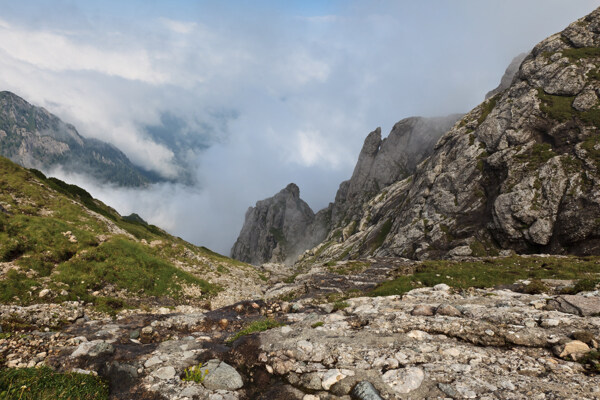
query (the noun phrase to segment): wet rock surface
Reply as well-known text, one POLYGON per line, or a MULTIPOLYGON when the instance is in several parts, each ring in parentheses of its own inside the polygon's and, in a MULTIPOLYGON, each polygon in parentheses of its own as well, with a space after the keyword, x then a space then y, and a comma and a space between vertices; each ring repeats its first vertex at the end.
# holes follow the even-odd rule
MULTIPOLYGON (((573 304, 587 304, 600 299, 599 291, 569 296, 542 294, 531 295, 503 289, 474 289, 456 291, 442 284, 432 288, 415 289, 402 296, 360 297, 345 300, 345 308, 339 310, 308 295, 296 301, 244 302, 218 310, 160 314, 131 314, 113 319, 80 318, 55 332, 32 330, 0 338, 0 358, 6 368, 46 365, 61 370, 99 374, 110 381, 112 398, 198 399, 350 399, 469 398, 507 399, 532 398, 572 399, 600 399, 600 379, 579 362, 587 354, 598 349, 600 334, 600 317, 553 309, 552 305, 566 297, 573 304), (264 320, 265 315, 286 325, 241 337, 231 343, 226 340, 253 321, 264 320), (200 367, 203 380, 196 382, 183 380, 189 367, 200 367)), ((64 304, 65 312, 70 313, 71 304, 64 304)))

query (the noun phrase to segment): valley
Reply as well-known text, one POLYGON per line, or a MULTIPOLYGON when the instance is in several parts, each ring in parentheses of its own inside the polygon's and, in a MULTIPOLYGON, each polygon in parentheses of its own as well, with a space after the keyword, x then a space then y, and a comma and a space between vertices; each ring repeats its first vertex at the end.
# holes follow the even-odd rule
POLYGON ((123 216, 82 188, 40 172, 50 162, 85 162, 104 178, 120 159, 127 178, 122 185, 143 186, 153 182, 115 148, 112 160, 97 154, 80 159, 73 142, 87 143, 73 127, 11 93, 0 93, 0 147, 9 158, 0 157, 0 399, 295 400, 495 399, 600 399, 600 8, 514 59, 497 89, 470 112, 442 117, 410 117, 397 122, 385 139, 378 127, 367 136, 350 179, 341 183, 333 202, 315 213, 300 196, 300 187, 293 183, 249 209, 230 258, 179 238, 133 214, 123 216))

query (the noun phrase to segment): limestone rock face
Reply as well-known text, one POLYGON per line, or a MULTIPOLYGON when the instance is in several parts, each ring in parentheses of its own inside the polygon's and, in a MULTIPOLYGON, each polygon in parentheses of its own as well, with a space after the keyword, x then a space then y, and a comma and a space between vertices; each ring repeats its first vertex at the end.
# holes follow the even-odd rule
POLYGON ((341 183, 334 202, 315 215, 307 204, 299 198, 297 185, 291 185, 275 196, 257 203, 256 207, 248 209, 243 228, 232 250, 232 257, 244 261, 256 264, 267 262, 278 262, 293 263, 300 254, 321 242, 329 235, 339 236, 336 229, 342 227, 344 237, 352 235, 357 222, 361 218, 363 205, 383 188, 413 173, 418 163, 430 155, 436 142, 456 121, 461 116, 457 114, 445 117, 431 118, 413 117, 402 120, 396 124, 387 138, 382 139, 380 127, 370 133, 365 140, 351 179, 341 183))
POLYGON ((232 257, 241 261, 257 264, 268 262, 291 262, 305 249, 313 246, 323 238, 321 236, 312 241, 310 235, 319 230, 312 225, 316 218, 314 213, 305 201, 299 198, 299 187, 292 183, 273 197, 257 202, 255 207, 250 207, 246 213, 245 221, 239 236, 231 251, 232 257))
POLYGON ((97 140, 82 137, 72 125, 65 123, 43 108, 33 106, 15 94, 5 91, 0 93, 0 154, 25 167, 48 170, 59 166, 66 171, 89 174, 99 181, 125 186, 143 186, 158 179, 157 178, 133 165, 125 154, 110 144, 97 140))
POLYGON ((345 225, 351 221, 360 219, 363 204, 373 196, 389 185, 412 174, 419 163, 431 154, 438 139, 461 117, 457 114, 444 117, 431 118, 415 117, 406 118, 396 123, 387 138, 382 139, 380 127, 370 133, 365 140, 351 179, 341 184, 332 207, 332 227, 337 227, 341 222, 345 225))
MULTIPOLYGON (((597 77, 600 70, 600 8, 538 44, 523 61, 510 86, 469 112, 438 141, 430 156, 417 166, 413 176, 393 183, 370 197, 357 213, 360 218, 352 234, 314 249, 311 257, 323 260, 367 256, 397 256, 418 259, 436 258, 469 253, 474 256, 494 255, 505 249, 524 253, 543 252, 547 253, 600 254, 600 102, 598 98, 600 81, 597 77)), ((377 135, 377 131, 369 137, 357 168, 373 167, 377 135)), ((340 187, 341 194, 348 198, 354 187, 351 182, 340 187)), ((365 173, 355 171, 354 179, 364 179, 365 173)))

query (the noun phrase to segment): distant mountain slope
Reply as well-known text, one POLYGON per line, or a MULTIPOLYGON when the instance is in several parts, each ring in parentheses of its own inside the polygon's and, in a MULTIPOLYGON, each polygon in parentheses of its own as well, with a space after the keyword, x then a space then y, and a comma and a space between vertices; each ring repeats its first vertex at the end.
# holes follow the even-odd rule
POLYGON ((334 241, 332 236, 311 252, 313 262, 315 257, 325 261, 338 258, 374 256, 399 256, 421 259, 453 256, 497 254, 501 250, 513 250, 521 253, 600 254, 600 60, 600 8, 556 34, 539 43, 525 59, 510 87, 476 107, 439 140, 431 157, 421 164, 410 178, 395 183, 379 193, 364 208, 361 219, 353 235, 334 241))
POLYGON ((123 186, 142 186, 162 179, 155 174, 147 172, 133 165, 125 155, 115 147, 102 141, 82 137, 72 125, 65 123, 45 109, 33 106, 18 96, 10 92, 0 92, 0 155, 7 157, 25 167, 46 170, 59 166, 68 172, 75 172, 88 174, 100 181, 112 183, 123 186))
POLYGON ((221 306, 260 295, 261 278, 253 267, 217 254, 174 237, 155 226, 149 225, 135 214, 122 218, 116 211, 90 196, 85 190, 54 178, 46 178, 40 171, 24 169, 6 158, 0 157, 0 303, 61 302, 67 300, 80 300, 91 303, 104 310, 110 309, 117 310, 128 305, 163 305, 188 304, 221 306))

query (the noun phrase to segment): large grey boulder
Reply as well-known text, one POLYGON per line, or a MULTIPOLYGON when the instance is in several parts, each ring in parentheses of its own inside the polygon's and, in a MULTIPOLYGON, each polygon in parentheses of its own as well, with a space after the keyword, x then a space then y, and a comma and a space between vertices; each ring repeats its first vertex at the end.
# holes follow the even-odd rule
POLYGON ((243 381, 241 376, 233 367, 226 363, 216 359, 208 361, 201 369, 202 373, 205 377, 202 383, 208 390, 236 390, 243 387, 243 381))

